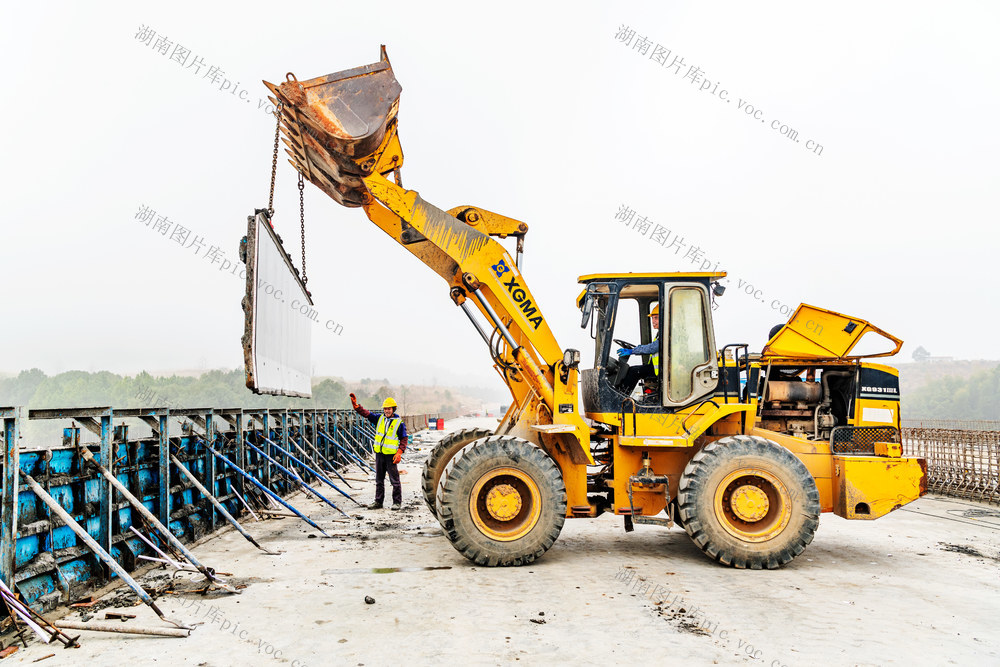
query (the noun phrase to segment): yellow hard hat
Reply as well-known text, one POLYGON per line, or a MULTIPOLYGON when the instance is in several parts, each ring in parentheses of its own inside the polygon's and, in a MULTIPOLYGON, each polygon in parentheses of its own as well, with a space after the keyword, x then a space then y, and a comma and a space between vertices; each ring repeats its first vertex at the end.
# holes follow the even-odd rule
POLYGON ((649 317, 651 317, 655 315, 659 316, 659 304, 656 304, 653 309, 649 315, 649 317))
POLYGON ((389 407, 396 408, 397 404, 393 398, 390 397, 385 399, 382 406, 383 409, 389 407))

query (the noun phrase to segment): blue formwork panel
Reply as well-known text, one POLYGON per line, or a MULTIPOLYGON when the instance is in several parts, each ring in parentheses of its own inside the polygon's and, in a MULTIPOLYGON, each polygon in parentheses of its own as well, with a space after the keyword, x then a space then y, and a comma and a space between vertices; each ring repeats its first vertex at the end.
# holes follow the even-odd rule
POLYGON ((49 472, 54 475, 66 475, 71 473, 76 456, 74 450, 50 450, 52 453, 52 457, 48 464, 49 472))
POLYGON ((132 509, 123 507, 119 509, 115 513, 117 516, 117 525, 121 533, 126 533, 133 524, 132 519, 132 509))
MULTIPOLYGON (((51 411, 59 414, 31 418, 76 420, 63 432, 66 446, 49 449, 23 449, 18 451, 17 466, 32 477, 98 542, 102 533, 101 508, 108 484, 97 469, 82 459, 75 445, 81 441, 78 423, 88 419, 103 434, 110 461, 105 461, 99 444, 87 446, 99 464, 110 467, 116 479, 155 516, 161 516, 161 497, 170 499, 169 531, 182 541, 189 542, 226 523, 205 497, 168 462, 169 480, 162 476, 159 437, 128 439, 128 429, 114 422, 120 417, 137 417, 141 411, 80 409, 51 411)), ((26 602, 48 608, 57 603, 70 603, 86 595, 89 591, 108 582, 109 571, 68 526, 50 518, 50 509, 23 484, 19 484, 16 507, 18 534, 9 551, 14 573, 14 584, 26 602)), ((221 460, 211 459, 203 437, 187 431, 169 438, 172 451, 235 517, 245 510, 235 496, 245 483, 221 460)), ((284 475, 247 446, 242 461, 236 438, 219 411, 175 410, 171 412, 194 421, 211 417, 213 426, 211 445, 239 465, 246 464, 246 472, 282 496, 293 490, 284 475)), ((143 564, 140 555, 156 555, 129 530, 133 526, 160 546, 164 541, 116 491, 107 530, 110 537, 112 557, 128 572, 143 564)), ((266 415, 261 411, 243 410, 252 420, 241 419, 243 442, 251 442, 288 467, 288 457, 267 444, 265 437, 282 446, 300 434, 301 414, 294 412, 266 415), (269 428, 259 428, 264 419, 269 428)), ((310 416, 317 428, 329 432, 350 427, 360 419, 351 411, 318 411, 310 416)), ((345 460, 336 447, 318 437, 316 447, 330 461, 341 463, 345 460)), ((151 409, 144 413, 163 420, 164 410, 151 409)), ((311 428, 303 434, 311 438, 311 428)))
POLYGON ((18 581, 16 586, 22 597, 30 602, 33 602, 60 590, 56 576, 52 573, 43 573, 18 581))
POLYGON ((89 555, 61 563, 59 567, 60 577, 74 587, 83 587, 93 579, 95 566, 93 557, 89 555))
POLYGON ((158 479, 158 472, 152 469, 146 469, 138 470, 136 477, 138 484, 138 491, 137 496, 144 500, 148 498, 157 498, 159 480, 158 479))
POLYGON ((77 542, 77 537, 69 527, 64 526, 52 529, 52 543, 49 547, 57 550, 76 546, 77 542))
POLYGON ((102 489, 100 480, 95 478, 84 481, 83 500, 87 503, 99 503, 101 498, 102 489))

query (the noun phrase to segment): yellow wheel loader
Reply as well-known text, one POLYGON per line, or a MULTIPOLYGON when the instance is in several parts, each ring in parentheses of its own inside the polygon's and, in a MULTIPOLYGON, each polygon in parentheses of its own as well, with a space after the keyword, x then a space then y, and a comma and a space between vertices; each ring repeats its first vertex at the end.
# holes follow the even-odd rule
POLYGON ((303 177, 345 207, 361 207, 373 223, 444 279, 450 299, 466 313, 514 399, 495 432, 463 431, 443 441, 429 458, 422 480, 425 498, 455 548, 478 565, 503 566, 531 563, 554 544, 566 518, 592 518, 609 511, 622 516, 627 532, 636 524, 681 525, 707 556, 723 564, 741 568, 777 568, 800 554, 812 539, 822 511, 850 519, 876 519, 925 493, 925 461, 901 456, 898 373, 850 353, 863 335, 881 338, 892 348, 872 357, 896 354, 903 343, 863 320, 803 304, 758 353, 745 344, 718 344, 713 329, 713 304, 721 294, 723 273, 636 273, 583 275, 577 305, 594 342, 594 365, 581 369, 580 351, 560 347, 520 268, 527 224, 470 204, 442 211, 402 185, 403 154, 397 131, 400 88, 383 47, 380 62, 300 82, 290 73, 282 84, 268 84, 292 165, 303 177), (514 245, 511 256, 501 239, 514 245))

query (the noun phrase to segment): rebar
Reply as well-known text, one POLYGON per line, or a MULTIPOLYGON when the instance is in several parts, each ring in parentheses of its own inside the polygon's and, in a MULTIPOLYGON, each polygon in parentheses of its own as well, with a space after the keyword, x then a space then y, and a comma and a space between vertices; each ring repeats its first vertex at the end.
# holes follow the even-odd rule
POLYGON ((904 428, 902 432, 905 455, 925 458, 927 462, 928 490, 947 495, 1000 504, 1000 430, 974 430, 947 428, 904 428))

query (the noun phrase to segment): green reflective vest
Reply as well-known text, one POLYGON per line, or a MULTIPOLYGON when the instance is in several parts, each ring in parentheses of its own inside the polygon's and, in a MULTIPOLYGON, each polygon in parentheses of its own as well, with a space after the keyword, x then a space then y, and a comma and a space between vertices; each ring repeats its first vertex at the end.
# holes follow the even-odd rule
MULTIPOLYGON (((660 369, 659 362, 659 351, 658 351, 652 355, 651 359, 651 363, 653 364, 656 377, 658 377, 660 369)), ((658 342, 658 335, 657 337, 654 342, 658 342)))
POLYGON ((375 453, 390 454, 394 454, 398 449, 399 443, 398 430, 401 423, 401 419, 397 417, 387 419, 383 413, 379 418, 376 428, 376 434, 373 448, 375 453))

